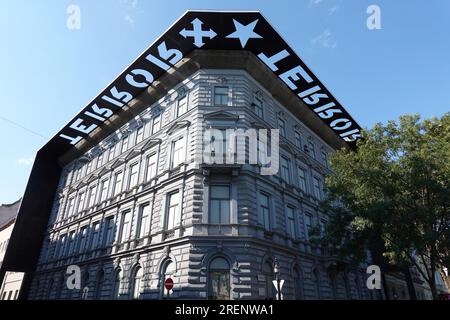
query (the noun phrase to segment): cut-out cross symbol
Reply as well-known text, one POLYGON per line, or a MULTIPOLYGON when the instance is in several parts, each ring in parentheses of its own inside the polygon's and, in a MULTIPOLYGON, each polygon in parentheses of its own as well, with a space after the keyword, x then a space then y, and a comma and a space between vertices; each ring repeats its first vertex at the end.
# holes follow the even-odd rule
POLYGON ((182 37, 186 38, 190 37, 194 38, 194 45, 199 48, 203 46, 204 45, 203 38, 207 38, 212 39, 217 35, 212 29, 206 30, 202 30, 202 28, 203 22, 197 18, 191 22, 193 26, 193 30, 188 30, 184 28, 179 32, 182 37))

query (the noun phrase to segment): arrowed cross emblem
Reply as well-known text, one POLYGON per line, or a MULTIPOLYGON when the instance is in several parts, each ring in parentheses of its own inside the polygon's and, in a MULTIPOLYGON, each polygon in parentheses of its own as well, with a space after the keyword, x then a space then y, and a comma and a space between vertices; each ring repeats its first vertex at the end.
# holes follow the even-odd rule
POLYGON ((212 39, 217 35, 212 29, 206 30, 202 30, 202 28, 203 22, 197 18, 191 22, 193 26, 193 30, 188 30, 184 28, 179 32, 181 36, 182 36, 187 39, 191 37, 194 38, 194 45, 199 48, 203 46, 204 45, 203 38, 207 38, 212 39))

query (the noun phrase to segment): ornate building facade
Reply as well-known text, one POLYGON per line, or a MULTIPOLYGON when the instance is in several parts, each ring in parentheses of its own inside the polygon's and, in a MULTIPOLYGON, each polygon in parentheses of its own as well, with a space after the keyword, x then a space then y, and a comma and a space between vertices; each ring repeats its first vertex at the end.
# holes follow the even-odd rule
POLYGON ((287 108, 277 101, 270 92, 244 70, 228 69, 200 69, 173 88, 165 96, 64 168, 60 181, 38 266, 29 295, 29 299, 153 299, 168 298, 162 284, 168 276, 175 281, 169 299, 271 299, 275 297, 273 265, 276 258, 280 263, 284 299, 374 299, 365 285, 365 270, 348 270, 329 257, 323 249, 313 244, 308 230, 325 223, 327 215, 319 210, 325 176, 329 173, 326 156, 334 150, 287 108), (280 165, 277 175, 260 175, 260 166, 249 164, 206 164, 197 161, 196 154, 205 149, 204 132, 207 128, 224 129, 276 128, 280 130, 280 165), (81 267, 81 290, 69 290, 66 285, 66 268, 74 264, 81 267))

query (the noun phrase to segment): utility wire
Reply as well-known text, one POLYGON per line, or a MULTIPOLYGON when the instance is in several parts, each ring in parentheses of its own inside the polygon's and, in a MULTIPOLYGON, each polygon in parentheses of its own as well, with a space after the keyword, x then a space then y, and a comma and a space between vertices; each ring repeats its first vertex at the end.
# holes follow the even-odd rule
POLYGON ((28 131, 28 132, 40 137, 44 139, 44 140, 48 140, 48 138, 26 127, 16 122, 6 118, 2 116, 0 116, 0 120, 1 119, 23 129, 24 130, 28 131))

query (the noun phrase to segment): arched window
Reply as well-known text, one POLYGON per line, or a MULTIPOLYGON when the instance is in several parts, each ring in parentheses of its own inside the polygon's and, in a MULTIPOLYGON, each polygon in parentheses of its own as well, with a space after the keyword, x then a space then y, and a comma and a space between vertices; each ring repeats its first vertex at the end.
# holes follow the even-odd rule
POLYGON ((161 284, 161 291, 162 297, 164 297, 166 293, 165 292, 165 288, 164 284, 166 279, 168 278, 172 278, 173 280, 173 276, 176 270, 176 267, 174 262, 171 262, 173 261, 169 259, 163 264, 161 276, 162 283, 161 284))
POLYGON ((274 273, 272 260, 267 260, 263 265, 263 274, 265 278, 265 289, 266 299, 270 299, 271 300, 275 299, 275 289, 272 282, 275 278, 274 277, 274 273))
POLYGON ((100 301, 102 292, 104 280, 104 271, 102 270, 100 270, 97 275, 96 283, 95 288, 95 299, 100 301))
POLYGON ((328 272, 329 282, 330 280, 330 285, 332 293, 332 299, 337 299, 337 275, 335 271, 331 270, 328 272))
POLYGON ((230 266, 227 260, 222 257, 217 257, 212 260, 209 265, 209 293, 208 298, 212 300, 226 300, 230 299, 230 266))
POLYGON ((132 299, 139 299, 140 295, 141 280, 143 275, 143 269, 139 266, 138 265, 135 269, 131 278, 130 294, 132 299))
POLYGON ((315 297, 316 299, 320 299, 321 295, 320 294, 320 273, 318 269, 316 267, 313 271, 312 276, 314 284, 315 292, 315 297))
POLYGON ((112 295, 112 299, 119 299, 120 289, 120 284, 122 276, 122 272, 121 269, 118 269, 115 274, 114 278, 114 282, 112 295))
POLYGON ((300 269, 298 266, 295 266, 293 270, 293 277, 294 295, 294 299, 299 300, 303 299, 303 294, 302 277, 300 269))

